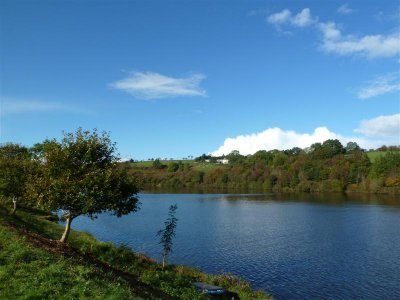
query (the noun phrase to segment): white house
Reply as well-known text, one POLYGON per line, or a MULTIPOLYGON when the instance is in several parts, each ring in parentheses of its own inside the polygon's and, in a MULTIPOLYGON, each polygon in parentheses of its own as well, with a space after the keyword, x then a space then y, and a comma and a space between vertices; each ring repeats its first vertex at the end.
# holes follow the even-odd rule
POLYGON ((223 159, 217 159, 217 163, 224 164, 228 164, 229 162, 229 160, 225 158, 223 159))
MULTIPOLYGON (((225 158, 223 159, 217 159, 215 162, 219 164, 228 164, 229 162, 229 160, 225 158)), ((207 159, 203 162, 209 163, 212 161, 209 159, 207 159)))

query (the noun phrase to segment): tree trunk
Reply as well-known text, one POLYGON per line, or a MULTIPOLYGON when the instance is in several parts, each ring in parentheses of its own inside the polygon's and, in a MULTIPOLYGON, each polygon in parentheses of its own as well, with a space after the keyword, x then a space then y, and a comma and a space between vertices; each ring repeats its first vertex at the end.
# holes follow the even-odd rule
POLYGON ((65 243, 68 238, 70 231, 71 226, 72 218, 69 214, 67 217, 65 228, 65 230, 63 234, 61 240, 60 238, 60 242, 65 243))
POLYGON ((40 207, 42 200, 43 196, 41 194, 38 198, 38 200, 36 206, 38 209, 40 207))
POLYGON ((12 201, 13 203, 13 209, 10 214, 10 215, 14 215, 17 209, 17 203, 16 205, 17 201, 15 197, 14 196, 12 201))
POLYGON ((162 264, 162 271, 164 271, 165 263, 165 257, 166 259, 165 255, 163 255, 162 264))

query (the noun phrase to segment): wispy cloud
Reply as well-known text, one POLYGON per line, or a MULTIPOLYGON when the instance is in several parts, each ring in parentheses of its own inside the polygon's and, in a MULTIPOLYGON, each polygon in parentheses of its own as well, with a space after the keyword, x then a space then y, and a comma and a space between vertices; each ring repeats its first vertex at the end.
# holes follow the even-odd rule
POLYGON ((356 37, 352 35, 346 35, 345 37, 334 22, 329 22, 327 23, 318 23, 318 29, 322 32, 323 38, 321 49, 327 52, 336 53, 340 55, 351 55, 355 54, 371 58, 386 57, 393 57, 400 54, 400 37, 398 33, 386 35, 367 35, 360 37, 356 37))
POLYGON ((292 17, 291 11, 287 9, 285 9, 280 12, 269 15, 266 20, 267 20, 267 22, 275 25, 279 25, 284 24, 289 22, 292 17))
POLYGON ((344 4, 339 7, 338 7, 337 11, 339 14, 348 15, 354 13, 354 11, 348 4, 344 4))
POLYGON ((167 76, 153 72, 134 72, 127 77, 111 84, 110 85, 111 87, 128 93, 138 98, 149 99, 169 98, 183 96, 206 96, 206 91, 199 86, 200 84, 206 77, 205 75, 198 73, 186 77, 176 78, 167 76))
POLYGON ((399 4, 396 8, 392 8, 388 10, 383 11, 381 10, 377 12, 374 16, 374 19, 378 21, 386 23, 387 22, 391 22, 395 21, 397 25, 400 18, 400 6, 399 4))
MULTIPOLYGON (((278 13, 272 14, 267 17, 267 22, 274 25, 279 31, 283 25, 295 27, 308 27, 311 25, 322 33, 322 39, 320 43, 319 48, 326 52, 342 55, 357 55, 372 58, 384 58, 396 56, 400 54, 400 35, 398 31, 385 35, 381 34, 371 35, 357 36, 350 34, 343 34, 335 22, 319 22, 317 17, 313 17, 309 8, 305 8, 296 15, 292 15, 291 10, 285 9, 278 13)), ((350 12, 351 9, 346 5, 341 7, 343 12, 345 11, 350 12)))
POLYGON ((317 20, 318 19, 312 17, 311 13, 309 8, 304 8, 302 11, 295 15, 294 14, 293 16, 291 11, 287 9, 285 9, 280 12, 269 15, 266 19, 267 22, 274 25, 278 26, 283 25, 291 25, 297 27, 306 27, 316 22, 317 20))
POLYGON ((64 112, 73 112, 78 113, 83 111, 73 107, 57 102, 52 102, 29 100, 17 100, 1 99, 1 115, 16 114, 21 113, 44 112, 53 112, 57 111, 64 112))
POLYGON ((391 73, 381 76, 380 76, 369 82, 367 86, 359 90, 358 95, 359 99, 366 99, 377 96, 386 94, 400 91, 400 81, 398 73, 391 73))
POLYGON ((400 112, 399 114, 380 116, 367 120, 363 120, 355 131, 356 132, 361 133, 367 136, 372 137, 382 137, 393 138, 396 144, 400 144, 400 112))
POLYGON ((309 8, 306 8, 301 11, 301 12, 297 14, 292 18, 291 22, 294 26, 301 27, 306 27, 316 22, 318 20, 311 16, 311 13, 309 8))

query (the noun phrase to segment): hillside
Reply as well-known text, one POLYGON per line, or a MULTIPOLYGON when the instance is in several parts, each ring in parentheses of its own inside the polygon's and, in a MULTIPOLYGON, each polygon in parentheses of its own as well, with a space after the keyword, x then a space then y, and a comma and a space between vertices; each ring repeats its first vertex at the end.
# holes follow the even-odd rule
POLYGON ((222 164, 207 162, 198 158, 194 161, 155 161, 143 163, 129 163, 125 164, 132 176, 139 179, 142 189, 152 189, 157 188, 170 189, 239 190, 247 190, 272 192, 359 192, 382 193, 400 193, 400 151, 377 151, 367 152, 357 149, 348 151, 339 144, 332 143, 329 147, 323 144, 309 152, 300 149, 264 151, 258 151, 253 155, 243 156, 238 153, 228 154, 229 164, 222 164))
POLYGON ((192 285, 193 281, 202 281, 223 286, 228 291, 227 296, 238 297, 242 299, 270 299, 264 292, 253 292, 249 284, 229 274, 212 276, 205 274, 197 270, 181 266, 168 266, 165 271, 154 261, 144 256, 133 253, 130 249, 123 246, 117 247, 110 243, 99 242, 93 237, 85 233, 73 231, 71 235, 69 245, 61 244, 56 239, 61 235, 62 227, 48 219, 54 219, 54 217, 44 212, 35 210, 19 210, 16 217, 10 217, 4 208, 0 206, 0 299, 28 298, 47 299, 74 299, 83 298, 90 299, 94 298, 103 299, 209 299, 205 296, 198 294, 192 285))

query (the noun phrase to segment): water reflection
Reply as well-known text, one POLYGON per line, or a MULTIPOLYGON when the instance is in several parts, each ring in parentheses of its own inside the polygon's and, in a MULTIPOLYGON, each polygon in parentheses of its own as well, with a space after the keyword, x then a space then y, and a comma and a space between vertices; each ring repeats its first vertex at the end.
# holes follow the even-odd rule
POLYGON ((229 194, 221 195, 219 199, 221 200, 234 201, 240 200, 251 201, 272 201, 295 202, 310 203, 335 204, 376 204, 383 205, 400 206, 400 195, 390 195, 384 194, 380 195, 376 194, 366 194, 358 193, 349 194, 339 193, 316 193, 312 194, 308 193, 291 193, 283 194, 267 193, 265 194, 229 194))

